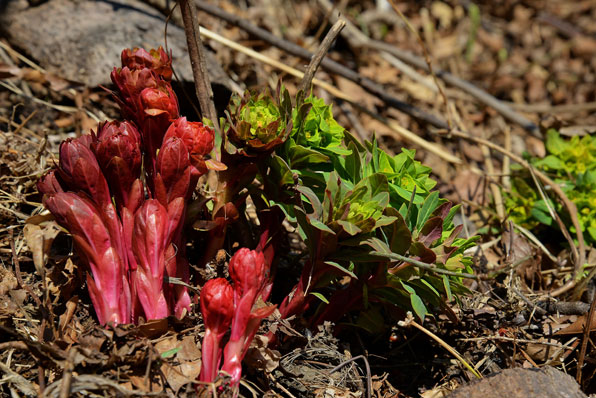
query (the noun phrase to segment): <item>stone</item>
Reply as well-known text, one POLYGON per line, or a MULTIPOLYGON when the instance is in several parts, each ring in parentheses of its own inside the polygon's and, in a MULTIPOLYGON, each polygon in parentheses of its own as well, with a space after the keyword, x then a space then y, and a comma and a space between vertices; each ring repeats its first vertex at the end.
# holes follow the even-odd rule
MULTIPOLYGON (((0 2, 0 31, 8 40, 10 45, 32 58, 41 66, 51 72, 69 80, 80 82, 92 87, 111 84, 109 75, 115 65, 120 65, 120 54, 122 49, 134 47, 155 48, 161 45, 165 46, 164 38, 165 18, 160 12, 140 1, 134 0, 49 0, 36 5, 30 5, 26 0, 9 0, 0 2)), ((173 54, 173 66, 181 81, 193 82, 191 66, 188 58, 185 34, 181 27, 169 23, 167 27, 167 43, 173 54)), ((207 65, 214 91, 220 90, 222 86, 229 89, 229 79, 212 53, 208 52, 207 65)))
POLYGON ((512 398, 587 398, 576 382, 571 376, 551 367, 536 369, 529 369, 517 368, 509 369, 461 387, 452 392, 447 398, 499 398, 503 397, 512 398))

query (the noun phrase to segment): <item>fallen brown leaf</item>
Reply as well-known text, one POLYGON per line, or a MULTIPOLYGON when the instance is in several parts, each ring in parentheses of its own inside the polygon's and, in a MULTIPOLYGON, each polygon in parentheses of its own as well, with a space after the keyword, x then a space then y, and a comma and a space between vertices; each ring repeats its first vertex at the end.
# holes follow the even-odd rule
POLYGON ((39 217, 35 216, 28 219, 24 228, 24 235, 28 246, 32 253, 35 267, 38 274, 43 277, 45 274, 45 265, 47 260, 47 256, 50 250, 52 243, 61 230, 57 223, 53 219, 53 217, 39 217))

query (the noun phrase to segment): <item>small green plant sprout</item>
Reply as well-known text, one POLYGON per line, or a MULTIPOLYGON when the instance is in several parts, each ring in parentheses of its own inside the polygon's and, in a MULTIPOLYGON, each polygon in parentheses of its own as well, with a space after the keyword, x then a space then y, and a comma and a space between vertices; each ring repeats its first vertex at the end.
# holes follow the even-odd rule
MULTIPOLYGON (((546 145, 547 155, 543 159, 531 158, 529 160, 533 166, 550 176, 556 184, 560 186, 567 196, 577 207, 579 222, 587 242, 592 244, 596 243, 596 137, 588 135, 582 137, 576 136, 566 140, 555 129, 549 129, 547 133, 546 145)), ((541 225, 548 228, 557 228, 556 224, 552 218, 549 208, 553 209, 562 217, 564 222, 568 221, 569 215, 560 203, 549 200, 547 204, 535 188, 531 175, 525 170, 517 169, 512 180, 511 192, 506 195, 506 205, 511 219, 516 223, 528 228, 533 228, 541 225)), ((571 225, 570 231, 575 234, 575 230, 571 225)), ((550 188, 544 187, 547 193, 550 188)))

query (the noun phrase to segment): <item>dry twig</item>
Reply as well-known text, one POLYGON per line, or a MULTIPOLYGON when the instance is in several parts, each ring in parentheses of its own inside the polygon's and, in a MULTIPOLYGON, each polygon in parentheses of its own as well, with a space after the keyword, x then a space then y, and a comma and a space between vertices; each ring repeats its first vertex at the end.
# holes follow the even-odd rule
POLYGON ((582 341, 579 355, 576 373, 576 380, 581 387, 582 384, 582 370, 585 359, 590 333, 592 326, 592 320, 596 307, 596 299, 592 299, 586 321, 585 321, 583 333, 582 337, 582 341))
POLYGON ((305 72, 299 87, 299 91, 303 91, 305 94, 308 89, 309 91, 314 76, 322 61, 333 43, 346 24, 343 19, 339 19, 332 27, 317 50, 317 51, 313 56, 305 72))
POLYGON ((421 325, 415 322, 411 312, 408 311, 407 315, 405 320, 397 322, 399 326, 404 327, 413 326, 424 333, 430 337, 438 343, 450 353, 471 372, 479 379, 482 379, 483 377, 477 369, 466 361, 460 353, 456 349, 452 347, 448 344, 442 339, 421 325))
POLYGON ((205 56, 205 50, 202 44, 198 22, 195 7, 191 0, 179 0, 182 17, 184 22, 184 26, 194 79, 196 92, 203 115, 210 119, 219 133, 219 126, 213 98, 213 93, 206 65, 205 56))
POLYGON ((329 375, 335 372, 341 368, 359 359, 361 359, 364 361, 365 365, 367 380, 367 398, 371 398, 372 394, 372 378, 371 373, 370 366, 367 359, 365 355, 359 355, 349 359, 343 362, 329 371, 329 375))

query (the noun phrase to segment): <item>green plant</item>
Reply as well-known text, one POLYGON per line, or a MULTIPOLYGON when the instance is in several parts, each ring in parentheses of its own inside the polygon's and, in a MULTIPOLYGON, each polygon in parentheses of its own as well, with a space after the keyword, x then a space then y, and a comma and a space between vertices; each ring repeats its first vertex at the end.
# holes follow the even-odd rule
MULTIPOLYGON (((548 154, 543 159, 533 158, 528 158, 532 165, 547 174, 558 184, 568 197, 577 206, 579 222, 588 243, 596 243, 596 137, 588 135, 581 137, 577 136, 565 140, 554 128, 547 131, 546 147, 548 154)), ((569 216, 564 207, 558 202, 549 200, 547 204, 536 189, 530 174, 525 170, 517 168, 512 179, 511 191, 506 194, 506 205, 511 219, 516 223, 526 227, 534 227, 541 225, 556 228, 556 224, 552 218, 549 210, 549 206, 567 220, 569 216)), ((549 187, 544 187, 546 194, 550 191, 549 187)), ((572 233, 576 232, 574 228, 570 227, 572 233)))
POLYGON ((316 303, 317 308, 310 322, 317 324, 327 320, 339 321, 347 312, 356 311, 357 325, 374 333, 385 326, 381 313, 382 309, 393 312, 392 308, 412 309, 422 319, 431 312, 430 307, 439 308, 445 305, 445 300, 465 291, 459 278, 443 276, 422 270, 406 262, 394 263, 382 254, 397 253, 449 270, 470 271, 471 260, 463 255, 464 250, 472 245, 475 239, 458 239, 460 228, 451 223, 458 208, 431 191, 436 182, 430 178, 431 169, 414 160, 415 152, 405 149, 394 157, 380 149, 374 137, 371 142, 361 144, 333 119, 331 108, 321 100, 310 97, 301 104, 299 95, 293 118, 294 127, 290 138, 280 147, 269 161, 269 174, 263 176, 266 185, 282 187, 283 194, 275 196, 264 193, 263 197, 270 200, 268 205, 280 207, 288 219, 295 223, 309 250, 301 278, 294 290, 279 307, 283 317, 300 313, 316 303))

